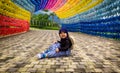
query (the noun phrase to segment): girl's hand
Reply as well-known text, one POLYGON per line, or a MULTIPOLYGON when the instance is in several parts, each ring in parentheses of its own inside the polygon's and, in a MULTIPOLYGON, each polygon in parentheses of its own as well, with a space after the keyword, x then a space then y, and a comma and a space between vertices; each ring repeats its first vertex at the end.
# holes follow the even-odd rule
POLYGON ((56 52, 59 52, 59 49, 57 47, 56 52))
POLYGON ((53 43, 57 43, 57 41, 53 41, 53 43))

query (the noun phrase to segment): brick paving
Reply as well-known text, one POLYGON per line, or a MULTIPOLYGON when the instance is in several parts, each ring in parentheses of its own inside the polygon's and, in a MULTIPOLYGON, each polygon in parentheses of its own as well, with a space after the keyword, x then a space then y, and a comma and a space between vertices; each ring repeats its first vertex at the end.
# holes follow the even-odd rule
POLYGON ((98 37, 80 33, 70 33, 70 37, 71 35, 75 42, 74 48, 72 51, 72 55, 68 57, 53 58, 49 58, 38 60, 35 58, 36 54, 45 50, 50 45, 55 41, 59 39, 58 31, 48 30, 30 30, 29 32, 12 36, 7 37, 3 38, 0 38, 0 73, 92 73, 90 72, 97 73, 120 73, 120 42, 115 40, 98 37))

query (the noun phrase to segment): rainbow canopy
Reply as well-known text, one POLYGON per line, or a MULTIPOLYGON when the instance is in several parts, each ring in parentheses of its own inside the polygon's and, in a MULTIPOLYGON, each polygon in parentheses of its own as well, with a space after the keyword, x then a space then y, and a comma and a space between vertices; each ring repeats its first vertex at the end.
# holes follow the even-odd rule
POLYGON ((80 13, 84 12, 94 7, 95 6, 96 6, 102 2, 104 1, 102 0, 12 0, 13 2, 31 12, 37 11, 42 9, 49 10, 53 11, 58 17, 62 19, 64 18, 68 18, 80 13))
POLYGON ((119 7, 120 1, 118 0, 113 0, 115 1, 111 0, 13 0, 11 1, 23 8, 31 12, 32 13, 33 13, 39 10, 50 10, 56 14, 56 17, 57 15, 60 19, 62 24, 63 23, 71 23, 83 21, 94 20, 105 19, 115 15, 119 15, 119 11, 120 11, 119 7))
POLYGON ((0 28, 0 31, 6 31, 4 32, 0 32, 0 34, 9 34, 26 31, 29 30, 29 27, 31 19, 31 15, 35 12, 41 10, 49 10, 53 12, 59 17, 60 23, 62 26, 63 27, 67 28, 69 31, 82 32, 89 34, 97 35, 102 36, 110 37, 115 38, 120 38, 120 0, 0 0, 0 26, 2 26, 2 28, 0 28), (6 33, 7 31, 11 31, 11 33, 6 33))

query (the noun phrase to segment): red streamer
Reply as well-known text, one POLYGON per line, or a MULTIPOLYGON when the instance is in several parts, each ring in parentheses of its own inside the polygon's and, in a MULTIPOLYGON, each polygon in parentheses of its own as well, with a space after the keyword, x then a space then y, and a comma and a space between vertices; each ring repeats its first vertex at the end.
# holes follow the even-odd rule
POLYGON ((8 17, 6 16, 0 15, 0 36, 2 36, 14 34, 24 32, 29 30, 29 22, 24 20, 17 19, 8 17))

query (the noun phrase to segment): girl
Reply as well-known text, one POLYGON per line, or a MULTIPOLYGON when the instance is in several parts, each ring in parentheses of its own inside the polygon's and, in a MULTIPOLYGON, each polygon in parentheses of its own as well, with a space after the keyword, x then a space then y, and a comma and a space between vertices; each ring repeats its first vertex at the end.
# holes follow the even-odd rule
POLYGON ((40 59, 48 57, 48 58, 53 57, 67 56, 69 56, 71 54, 72 44, 73 46, 72 41, 70 38, 67 30, 62 28, 62 29, 59 30, 60 41, 58 41, 50 46, 47 50, 42 53, 38 54, 37 55, 38 59, 40 59))

